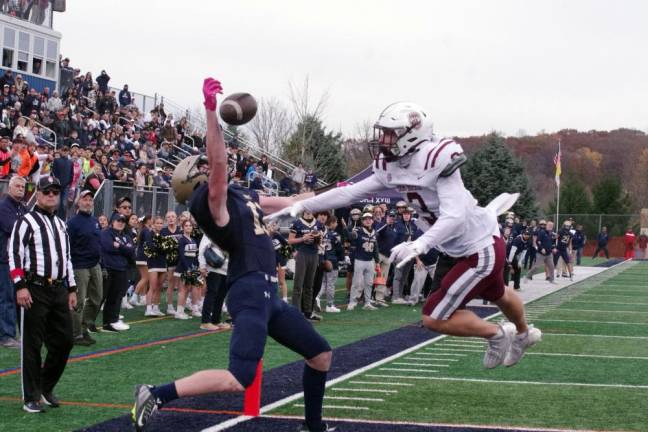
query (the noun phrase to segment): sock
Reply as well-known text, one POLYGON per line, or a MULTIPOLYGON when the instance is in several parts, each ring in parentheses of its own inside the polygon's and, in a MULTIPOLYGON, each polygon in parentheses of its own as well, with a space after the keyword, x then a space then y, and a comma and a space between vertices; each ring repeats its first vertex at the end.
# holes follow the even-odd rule
POLYGON ((165 404, 178 398, 175 382, 171 382, 171 383, 160 386, 155 386, 150 390, 157 402, 158 406, 161 406, 165 404))
POLYGON ((322 429, 322 411, 323 399, 325 391, 325 385, 327 373, 316 370, 305 364, 304 368, 303 379, 305 414, 305 421, 308 428, 312 431, 316 431, 322 429))

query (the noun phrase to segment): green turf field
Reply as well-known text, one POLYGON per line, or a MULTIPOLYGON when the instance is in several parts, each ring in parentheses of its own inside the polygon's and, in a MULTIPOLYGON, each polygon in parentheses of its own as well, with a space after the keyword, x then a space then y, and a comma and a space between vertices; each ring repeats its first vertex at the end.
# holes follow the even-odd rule
MULTIPOLYGON (((36 415, 22 412, 20 374, 0 375, 0 406, 1 430, 22 431, 67 431, 93 424, 126 413, 130 408, 133 386, 137 383, 160 383, 169 381, 205 368, 226 368, 230 332, 208 333, 198 330, 199 319, 184 321, 171 318, 145 318, 142 307, 125 312, 125 321, 131 324, 131 330, 119 334, 105 333, 93 335, 99 342, 91 347, 74 347, 72 355, 115 349, 129 345, 145 343, 187 334, 196 334, 193 338, 158 344, 69 363, 55 392, 62 401, 70 401, 74 405, 36 415)), ((420 309, 403 306, 396 306, 376 311, 366 311, 359 309, 349 313, 326 314, 323 322, 316 324, 318 330, 336 347, 413 323, 419 319, 420 309)), ((270 340, 267 346, 264 361, 264 369, 272 368, 298 359, 297 355, 270 340)), ((19 350, 1 349, 0 354, 0 371, 20 365, 19 350)), ((344 280, 339 279, 337 297, 342 304, 345 296, 344 280)))
MULTIPOLYGON (((338 383, 329 389, 325 401, 326 417, 417 422, 563 428, 568 429, 623 430, 648 431, 648 263, 632 263, 623 265, 531 303, 528 308, 531 321, 544 331, 543 341, 532 349, 519 365, 511 368, 483 369, 481 362, 485 343, 480 339, 447 337, 338 383)), ((268 414, 299 415, 302 409, 301 401, 297 400, 280 407, 268 414)))

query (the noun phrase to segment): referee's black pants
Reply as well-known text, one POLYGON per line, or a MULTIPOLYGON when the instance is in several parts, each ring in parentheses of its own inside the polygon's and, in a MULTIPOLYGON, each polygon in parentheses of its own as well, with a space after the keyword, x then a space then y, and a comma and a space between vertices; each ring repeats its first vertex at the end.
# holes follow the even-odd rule
POLYGON ((38 286, 29 284, 29 289, 33 302, 29 309, 21 308, 22 359, 22 376, 23 398, 25 402, 36 401, 40 400, 42 393, 51 393, 58 382, 64 371, 69 354, 73 347, 72 321, 68 303, 68 293, 64 285, 58 288, 38 286), (44 342, 47 352, 44 365, 41 356, 41 349, 44 342))

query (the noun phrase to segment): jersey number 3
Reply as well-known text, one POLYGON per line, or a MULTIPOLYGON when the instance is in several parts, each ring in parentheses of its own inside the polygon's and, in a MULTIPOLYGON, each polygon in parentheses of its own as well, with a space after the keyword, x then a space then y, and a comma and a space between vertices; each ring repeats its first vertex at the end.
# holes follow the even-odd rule
POLYGON ((430 227, 436 222, 437 218, 432 211, 428 209, 422 197, 418 193, 414 192, 407 192, 407 198, 410 203, 417 202, 418 206, 421 210, 420 216, 429 223, 430 227))

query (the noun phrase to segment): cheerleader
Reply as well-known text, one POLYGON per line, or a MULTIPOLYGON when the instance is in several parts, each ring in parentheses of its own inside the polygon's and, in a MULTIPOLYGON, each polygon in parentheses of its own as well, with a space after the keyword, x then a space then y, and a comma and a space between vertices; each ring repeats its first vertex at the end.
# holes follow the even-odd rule
POLYGON ((178 297, 175 318, 184 320, 192 318, 184 312, 188 292, 191 291, 193 303, 191 311, 191 315, 195 317, 201 317, 202 315, 199 305, 199 301, 201 297, 201 293, 200 272, 198 268, 198 245, 191 236, 193 229, 193 225, 191 220, 185 220, 182 225, 183 233, 179 240, 178 247, 179 254, 178 263, 175 270, 175 274, 179 277, 181 282, 178 297))
POLYGON ((146 264, 148 268, 149 284, 149 289, 146 295, 146 309, 145 316, 164 316, 165 314, 159 310, 159 306, 161 294, 161 286, 163 277, 167 270, 166 256, 160 245, 162 239, 161 232, 164 225, 164 219, 158 215, 155 219, 150 230, 143 232, 143 239, 145 250, 146 260, 146 264))
POLYGON ((149 278, 147 263, 147 258, 144 252, 144 240, 146 232, 150 232, 153 220, 150 216, 144 216, 141 221, 141 227, 136 238, 136 243, 137 247, 136 252, 136 264, 139 274, 139 280, 135 288, 135 292, 131 298, 131 304, 138 306, 146 305, 146 295, 148 290, 149 278))
MULTIPOLYGON (((177 276, 174 275, 177 262, 169 261, 167 263, 168 267, 166 272, 167 276, 167 292, 166 290, 167 308, 166 313, 169 315, 175 315, 176 310, 173 306, 173 297, 179 281, 177 276)), ((167 226, 162 229, 161 234, 164 237, 172 237, 178 240, 182 235, 182 230, 177 224, 177 214, 173 211, 168 211, 166 215, 166 220, 167 226)))

